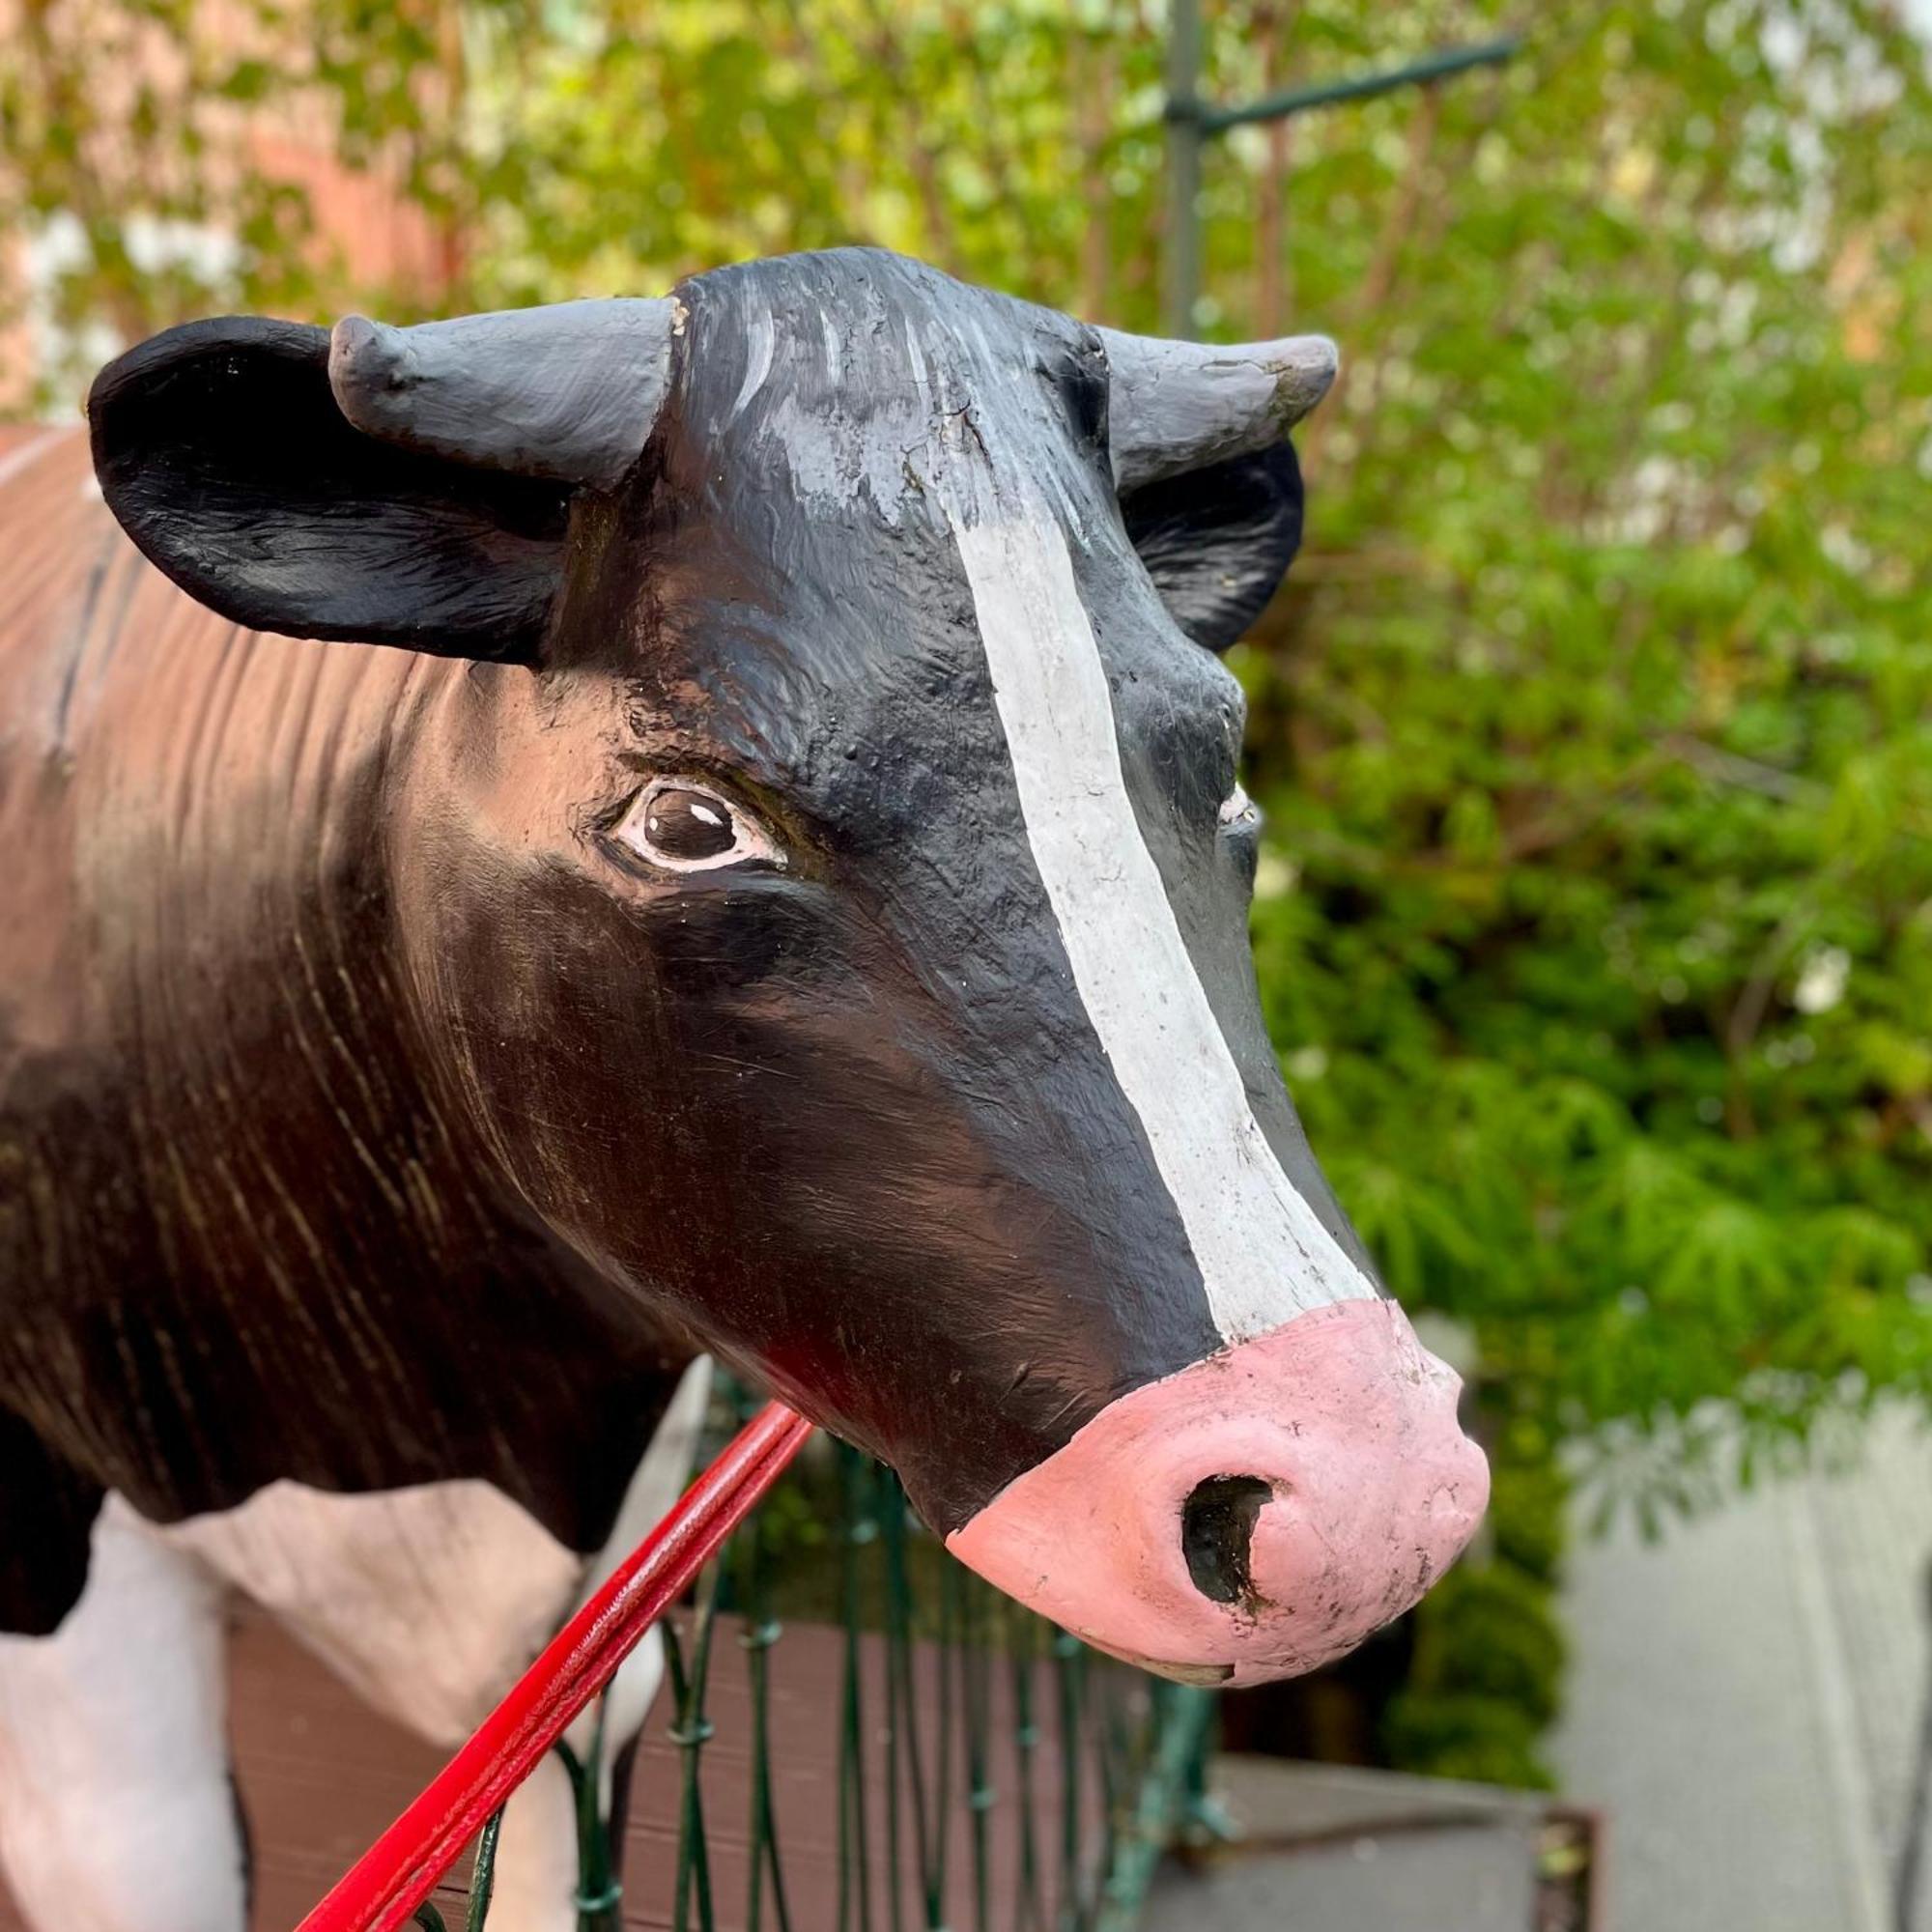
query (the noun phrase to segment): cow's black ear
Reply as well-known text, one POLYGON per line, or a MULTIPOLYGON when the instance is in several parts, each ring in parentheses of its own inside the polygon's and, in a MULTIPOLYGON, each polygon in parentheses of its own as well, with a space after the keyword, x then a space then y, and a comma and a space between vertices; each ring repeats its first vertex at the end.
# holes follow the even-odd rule
POLYGON ((1264 450, 1144 485, 1122 499, 1125 528, 1172 616, 1191 639, 1218 652, 1233 643, 1264 611, 1300 546, 1304 493, 1293 446, 1284 441, 1264 450))
POLYGON ((445 656, 534 664, 561 574, 570 485, 470 467, 365 436, 343 417, 329 386, 326 329, 257 318, 227 318, 181 326, 145 342, 105 368, 94 384, 88 405, 95 468, 108 505, 143 554, 191 595, 239 624, 292 636, 396 644, 445 656))

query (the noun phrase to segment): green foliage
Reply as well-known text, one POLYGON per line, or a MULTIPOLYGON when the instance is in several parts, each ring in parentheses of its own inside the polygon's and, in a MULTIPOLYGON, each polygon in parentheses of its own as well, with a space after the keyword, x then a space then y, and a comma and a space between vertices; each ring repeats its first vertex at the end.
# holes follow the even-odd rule
POLYGON ((1393 1764, 1417 1774, 1531 1789, 1550 1789, 1550 1775, 1537 1754, 1538 1725, 1526 1711, 1499 1698, 1475 1694, 1425 1698, 1405 1690, 1393 1705, 1386 1732, 1393 1764))
MULTIPOLYGON (((1265 1010, 1313 1138, 1396 1290, 1475 1330, 1501 1475, 1493 1566, 1454 1577, 1426 1615, 1422 1679, 1393 1729, 1407 1759, 1521 1776, 1554 1658, 1531 1609, 1559 1542, 1549 1446, 1567 1438, 1605 1446, 1582 1478, 1599 1499, 1652 1515, 1884 1391, 1932 1395, 1932 595, 1923 542, 1932 457, 1932 111, 1923 50, 1875 0, 1569 0, 1532 11, 1529 49, 1507 69, 1231 136, 1209 156, 1204 331, 1225 337, 1321 327, 1342 339, 1348 373, 1305 436, 1310 542, 1289 587, 1236 660, 1252 697, 1252 788, 1272 815, 1254 923, 1265 1010), (1521 1639, 1489 1678, 1475 1652, 1511 1618, 1521 1639)), ((384 173, 448 240, 439 284, 388 291, 394 313, 667 286, 677 275, 739 254, 866 239, 1129 327, 1152 327, 1159 247, 1161 11, 1150 0, 446 0, 394 9, 326 0, 297 14, 256 0, 246 46, 209 44, 210 10, 146 0, 27 0, 20 55, 0 76, 0 218, 33 236, 66 209, 81 236, 45 286, 52 316, 122 335, 233 299, 329 314, 377 293, 345 286, 296 183, 225 164, 238 113, 318 116, 349 161, 384 173), (225 223, 241 245, 220 263, 142 253, 132 215, 225 223), (144 37, 175 51, 153 85, 90 88, 91 63, 144 37)), ((1492 35, 1503 14, 1483 1, 1209 0, 1208 92, 1226 99, 1492 35)))
MULTIPOLYGON (((1497 112, 1447 94, 1370 337, 1372 353, 1315 439, 1311 557, 1241 661, 1258 715, 1255 786, 1273 810, 1273 845, 1255 922, 1265 1003, 1313 1137, 1398 1293, 1457 1314, 1479 1331, 1492 1409, 1619 1448, 1592 1483, 1640 1474, 1638 1508, 1686 1499, 1680 1458, 1788 1439, 1830 1409, 1932 1387, 1928 887, 1925 488, 1932 471, 1932 354, 1918 317, 1927 275, 1924 58, 1867 9, 1811 10, 1788 35, 1776 8, 1595 9, 1572 37, 1553 27, 1497 112), (1679 1456, 1629 1459, 1632 1433, 1662 1433, 1679 1456)), ((1359 282, 1311 236, 1293 254, 1305 314, 1341 317, 1359 282)), ((1328 209, 1366 194, 1381 150, 1315 159, 1297 191, 1328 209)))

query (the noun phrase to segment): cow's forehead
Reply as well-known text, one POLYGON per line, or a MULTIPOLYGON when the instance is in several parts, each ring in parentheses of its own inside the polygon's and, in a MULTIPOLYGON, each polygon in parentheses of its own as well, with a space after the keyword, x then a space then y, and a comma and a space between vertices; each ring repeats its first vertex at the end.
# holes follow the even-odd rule
POLYGON ((890 838, 952 813, 964 793, 987 807, 1010 785, 980 608, 961 554, 962 532, 1031 526, 1064 546, 1110 678, 1123 753, 1208 785, 1231 778, 1241 698, 1223 667, 1173 625, 1129 544, 1115 501, 1105 449, 1105 362, 1094 333, 1080 324, 874 250, 844 250, 749 264, 690 282, 677 399, 662 431, 661 542, 644 599, 656 623, 639 686, 640 719, 665 737, 890 838))
POLYGON ((1104 467, 1105 361, 1097 333, 1063 315, 954 280, 925 266, 867 248, 770 259, 712 272, 684 285, 687 333, 678 388, 684 433, 713 462, 729 488, 782 477, 805 513, 830 513, 846 522, 863 510, 891 527, 1000 497, 1008 508, 1032 495, 1083 536, 1088 498, 1104 467))

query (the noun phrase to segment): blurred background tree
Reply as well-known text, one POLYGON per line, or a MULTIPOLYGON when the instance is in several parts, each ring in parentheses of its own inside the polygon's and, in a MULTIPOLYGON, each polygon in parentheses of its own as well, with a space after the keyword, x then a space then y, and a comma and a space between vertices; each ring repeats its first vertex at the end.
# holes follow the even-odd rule
MULTIPOLYGON (((1384 1742, 1409 1763, 1527 1778, 1556 1661, 1541 1609, 1560 1539, 1559 1446, 1575 1445, 1590 1495, 1645 1512, 1686 1503, 1886 1392, 1932 1397, 1932 595, 1925 543, 1932 443, 1932 104, 1924 44, 1879 0, 1581 0, 1536 9, 1528 48, 1505 70, 1232 135, 1209 154, 1201 332, 1221 338, 1321 327, 1343 342, 1346 377, 1305 436, 1310 542, 1287 588, 1235 660, 1253 698, 1250 785, 1272 814, 1254 923, 1268 1017, 1317 1146, 1397 1292, 1474 1331, 1500 1476, 1493 1556, 1434 1598, 1384 1742), (1499 1665, 1497 1629, 1535 1625, 1499 1665)), ((416 315, 595 293, 661 292, 682 273, 753 253, 867 240, 1121 327, 1153 328, 1159 268, 1162 9, 1148 0, 0 0, 0 185, 17 308, 35 319, 37 402, 51 407, 120 339, 222 305, 416 315), (386 246, 345 256, 327 210, 362 193, 391 225, 386 246)), ((1228 99, 1491 36, 1511 21, 1466 1, 1228 0, 1208 7, 1208 92, 1228 99)))

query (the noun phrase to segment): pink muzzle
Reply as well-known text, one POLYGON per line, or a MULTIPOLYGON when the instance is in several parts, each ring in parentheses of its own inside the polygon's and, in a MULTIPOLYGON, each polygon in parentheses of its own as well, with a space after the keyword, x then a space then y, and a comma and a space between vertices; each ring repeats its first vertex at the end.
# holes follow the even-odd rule
POLYGON ((1013 1482, 948 1541, 952 1552, 1002 1589, 1098 1647, 1174 1678, 1238 1685, 1301 1673, 1342 1655, 1415 1603, 1469 1541, 1489 1499, 1488 1463, 1456 1418, 1460 1378, 1422 1347, 1395 1302, 1361 1298, 1322 1307, 1111 1403, 1060 1450, 1013 1482))

